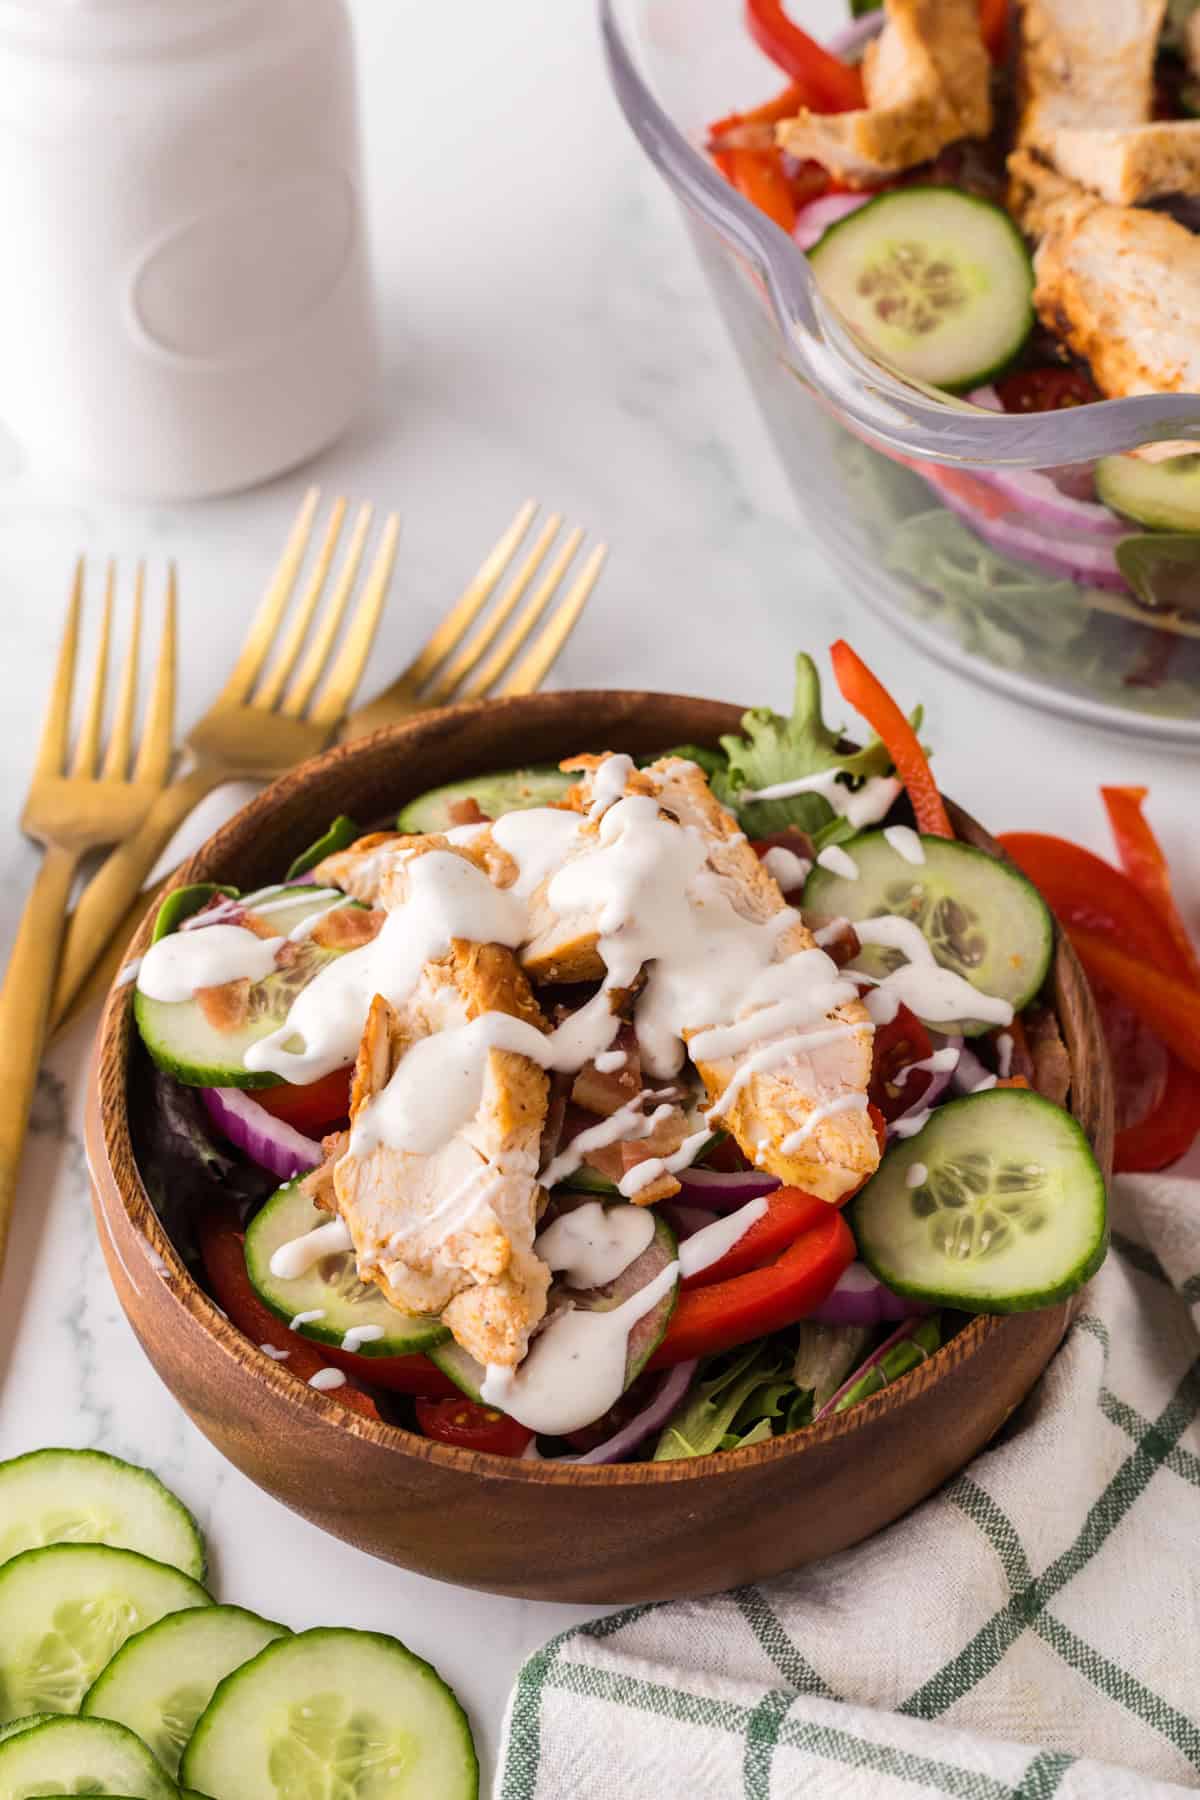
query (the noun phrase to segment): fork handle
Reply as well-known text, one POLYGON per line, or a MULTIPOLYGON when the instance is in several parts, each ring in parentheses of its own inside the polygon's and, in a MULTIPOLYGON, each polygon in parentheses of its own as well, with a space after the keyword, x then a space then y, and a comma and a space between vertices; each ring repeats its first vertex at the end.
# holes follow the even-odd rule
POLYGON ((75 852, 53 848, 46 852, 20 921, 0 995, 0 1269, 3 1261, 14 1204, 22 1151, 45 1035, 48 1011, 71 886, 79 858, 75 852))
POLYGON ((58 976, 50 1012, 51 1029, 58 1024, 118 926, 138 898, 144 882, 173 835, 203 798, 232 777, 220 768, 206 765, 170 784, 159 793, 137 832, 111 851, 83 891, 68 924, 58 976))

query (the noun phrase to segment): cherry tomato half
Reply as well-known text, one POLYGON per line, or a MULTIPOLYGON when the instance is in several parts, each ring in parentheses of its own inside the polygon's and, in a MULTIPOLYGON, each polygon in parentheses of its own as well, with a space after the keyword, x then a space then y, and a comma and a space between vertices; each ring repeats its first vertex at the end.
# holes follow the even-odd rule
POLYGON ((1007 413, 1029 413, 1064 409, 1096 402, 1102 397, 1091 379, 1084 371, 1068 367, 1048 366, 1015 372, 996 383, 996 390, 1007 413))
POLYGON ((442 1443, 509 1457, 520 1457, 534 1435, 529 1429, 498 1410, 460 1396, 456 1399, 431 1400, 419 1399, 414 1404, 419 1425, 425 1435, 442 1443))

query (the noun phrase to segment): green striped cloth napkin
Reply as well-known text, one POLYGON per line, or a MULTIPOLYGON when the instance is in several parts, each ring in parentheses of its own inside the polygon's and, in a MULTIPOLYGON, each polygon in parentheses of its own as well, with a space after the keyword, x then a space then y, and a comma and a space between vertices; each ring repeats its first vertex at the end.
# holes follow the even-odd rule
POLYGON ((992 1448, 930 1500, 875 1540, 772 1583, 702 1600, 632 1608, 557 1637, 523 1667, 510 1702, 495 1800, 708 1800, 868 1797, 880 1800, 1164 1800, 1200 1786, 1200 1185, 1177 1175, 1120 1179, 1112 1199, 1113 1247, 1049 1371, 992 1448))

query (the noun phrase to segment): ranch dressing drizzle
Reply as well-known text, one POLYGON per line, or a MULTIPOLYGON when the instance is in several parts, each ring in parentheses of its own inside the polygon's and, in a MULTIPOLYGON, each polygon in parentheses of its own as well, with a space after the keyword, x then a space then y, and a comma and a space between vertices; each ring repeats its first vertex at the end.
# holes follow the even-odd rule
POLYGON ((607 757, 594 772, 592 782, 592 799, 588 812, 588 819, 593 822, 601 818, 610 808, 624 797, 630 776, 634 773, 635 765, 629 755, 615 754, 607 757))
POLYGON ((511 891, 523 898, 530 897, 561 864, 570 851, 582 828, 581 816, 565 810, 552 808, 533 808, 504 815, 490 826, 493 839, 517 863, 518 875, 511 891))
POLYGON ((277 1247, 270 1257, 269 1268, 272 1275, 287 1280, 301 1278, 326 1255, 347 1251, 352 1248, 351 1235, 343 1220, 339 1218, 316 1227, 308 1232, 277 1247))
POLYGON ((803 886, 813 866, 811 861, 782 846, 772 846, 762 859, 764 866, 776 881, 784 893, 795 891, 803 886))
POLYGON ((152 1000, 174 1004, 192 999, 198 990, 242 979, 259 982, 274 970, 276 953, 287 940, 281 937, 262 939, 242 926, 217 924, 191 934, 173 933, 158 940, 144 953, 137 977, 138 990, 152 1000))
POLYGON ((613 1282, 642 1254, 655 1237, 655 1220, 650 1210, 622 1205, 606 1207, 596 1200, 560 1214, 535 1240, 533 1252, 577 1290, 587 1290, 613 1282))
POLYGON ((944 1073, 953 1071, 959 1062, 961 1050, 953 1045, 932 1052, 929 1057, 905 1066, 897 1072, 894 1081, 897 1087, 904 1085, 912 1073, 919 1072, 944 1073))
POLYGON ((594 1422, 614 1404, 624 1390, 628 1339, 633 1326, 670 1291, 679 1274, 679 1262, 673 1261, 643 1288, 611 1311, 564 1310, 555 1316, 535 1340, 516 1370, 490 1364, 480 1390, 483 1401, 504 1411, 538 1434, 560 1436, 594 1422))
POLYGON ((922 1185, 927 1178, 928 1172, 927 1166, 920 1162, 916 1162, 911 1165, 906 1176, 906 1188, 914 1190, 922 1185))
POLYGON ((939 966, 925 937, 913 922, 887 915, 856 922, 855 929, 862 945, 875 944, 900 951, 908 961, 880 981, 865 1003, 877 1026, 893 1018, 901 1002, 927 1023, 949 1023, 966 1017, 1004 1026, 1011 1024, 1014 1015, 1011 1003, 983 993, 954 972, 939 966))
POLYGON ((598 1073, 616 1072, 626 1065, 628 1058, 626 1052, 618 1050, 604 1051, 593 1059, 595 1067, 598 1073))
POLYGON ((663 1175, 671 1175, 690 1166, 711 1138, 712 1132, 706 1127, 685 1139, 678 1150, 665 1157, 649 1158, 627 1171, 618 1184, 618 1190, 624 1198, 631 1199, 663 1175))
POLYGON ((335 1390, 346 1384, 347 1376, 339 1369, 327 1367, 317 1371, 310 1379, 308 1385, 319 1391, 330 1391, 335 1390))
POLYGON ((376 1324, 366 1324, 353 1327, 346 1331, 343 1337, 343 1349, 351 1353, 357 1353, 363 1344, 378 1341, 385 1335, 383 1326, 376 1324))
POLYGON ((697 1231, 681 1243, 679 1249, 680 1279, 687 1279, 718 1262, 768 1210, 767 1199, 758 1196, 734 1212, 697 1231))
POLYGON ((925 852, 919 836, 912 828, 902 825, 895 825, 884 829, 883 836, 891 848, 906 861, 915 866, 924 864, 926 860, 925 852))
POLYGON ((542 1186, 549 1188, 564 1180, 582 1165, 586 1153, 617 1142, 634 1141, 650 1136, 657 1124, 671 1117, 672 1108, 668 1105, 658 1106, 652 1114, 645 1114, 642 1108, 649 1095, 644 1091, 609 1117, 577 1134, 541 1172, 538 1179, 542 1186))
POLYGON ((851 856, 839 846, 829 846, 819 852, 816 859, 818 865, 829 872, 847 880, 853 881, 859 879, 859 868, 851 856))
POLYGON ((869 777, 856 792, 840 779, 840 771, 835 768, 812 775, 778 783, 756 790, 743 790, 738 796, 739 805, 755 801, 781 800, 807 793, 816 793, 825 798, 836 815, 845 818, 858 829, 876 823, 885 817, 901 790, 901 783, 892 777, 869 777))
POLYGON ((805 1143, 824 1119, 844 1113, 866 1111, 869 1103, 867 1094, 855 1090, 815 1107, 801 1126, 782 1141, 781 1149, 784 1155, 791 1155, 805 1143))

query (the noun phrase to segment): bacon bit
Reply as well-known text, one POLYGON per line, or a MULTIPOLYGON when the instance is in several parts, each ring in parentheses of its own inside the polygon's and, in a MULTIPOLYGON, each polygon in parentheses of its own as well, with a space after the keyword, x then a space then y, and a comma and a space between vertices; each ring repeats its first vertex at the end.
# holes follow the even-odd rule
POLYGON ((475 825, 490 822, 490 816, 483 812, 474 796, 468 795, 454 800, 448 805, 447 814, 452 827, 475 825))
POLYGON ((831 922, 831 928, 837 926, 837 934, 828 941, 822 942, 821 947, 839 969, 844 968, 858 956, 861 950, 861 944, 853 925, 848 920, 840 919, 831 922))
POLYGON ((233 1032, 243 1027, 249 1019, 251 983, 248 977, 218 985, 198 989, 195 997, 204 1018, 211 1028, 219 1032, 233 1032))
POLYGON ((280 935, 276 924, 268 918, 257 915, 252 911, 245 911, 234 921, 260 939, 266 940, 280 935))
POLYGON ((612 1048, 625 1054, 625 1062, 619 1069, 602 1073, 591 1063, 586 1064, 577 1076, 571 1089, 571 1100, 578 1106, 601 1117, 610 1117, 630 1102, 641 1089, 641 1066, 635 1032, 629 1024, 622 1024, 612 1048))
POLYGON ((311 941, 321 948, 347 950, 360 947, 373 940, 382 928, 386 914, 380 909, 363 909, 359 907, 337 906, 321 916, 308 934, 311 941))

